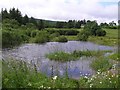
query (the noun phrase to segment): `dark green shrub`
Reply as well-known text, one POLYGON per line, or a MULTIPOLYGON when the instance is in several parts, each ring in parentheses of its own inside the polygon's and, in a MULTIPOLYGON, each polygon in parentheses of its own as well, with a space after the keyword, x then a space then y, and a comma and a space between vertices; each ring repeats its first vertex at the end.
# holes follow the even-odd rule
POLYGON ((12 31, 3 30, 2 33, 2 44, 3 48, 6 47, 12 47, 16 45, 18 45, 23 41, 22 37, 18 32, 12 31))
POLYGON ((105 36, 106 35, 106 31, 102 30, 97 30, 96 33, 97 36, 105 36))
POLYGON ((59 33, 61 35, 76 35, 80 32, 79 31, 70 29, 71 30, 64 29, 66 30, 61 29, 63 30, 57 30, 51 29, 53 30, 47 30, 50 34, 55 33, 59 33))

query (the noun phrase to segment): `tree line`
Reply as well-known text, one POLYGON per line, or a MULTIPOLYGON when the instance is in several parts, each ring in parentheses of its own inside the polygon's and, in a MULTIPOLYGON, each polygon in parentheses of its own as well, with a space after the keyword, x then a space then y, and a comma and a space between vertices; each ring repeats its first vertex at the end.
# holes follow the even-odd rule
MULTIPOLYGON (((33 17, 27 17, 29 16, 25 14, 24 17, 19 10, 20 9, 15 9, 14 7, 12 8, 8 11, 6 10, 8 9, 4 9, 3 11, 3 8, 1 12, 2 14, 2 18, 3 20, 8 19, 12 19, 16 20, 19 24, 20 26, 23 25, 27 25, 29 23, 33 24, 36 28, 40 30, 46 28, 81 28, 81 26, 85 26, 87 22, 90 22, 90 20, 84 20, 86 19, 82 20, 75 20, 61 21, 50 21, 41 19, 37 19, 33 17)), ((109 23, 109 24, 105 22, 106 23, 102 23, 99 25, 103 28, 106 28, 117 29, 117 26, 115 22, 113 21, 109 23)))

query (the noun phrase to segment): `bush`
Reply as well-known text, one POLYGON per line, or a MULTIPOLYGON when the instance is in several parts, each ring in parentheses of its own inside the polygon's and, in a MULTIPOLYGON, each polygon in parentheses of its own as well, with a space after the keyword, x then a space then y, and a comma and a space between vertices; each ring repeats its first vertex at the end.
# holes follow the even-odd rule
POLYGON ((13 31, 3 30, 2 32, 2 36, 3 40, 2 38, 2 44, 3 48, 6 47, 12 47, 16 45, 19 45, 23 40, 23 36, 17 32, 13 31))
POLYGON ((89 22, 85 25, 84 30, 89 32, 91 34, 89 35, 100 36, 105 36, 106 34, 107 33, 103 30, 102 29, 97 23, 96 21, 91 21, 89 22))
POLYGON ((52 39, 56 37, 59 37, 61 35, 57 32, 54 33, 50 35, 50 39, 52 39))
POLYGON ((68 41, 66 37, 64 36, 60 36, 53 39, 55 40, 52 41, 61 42, 67 42, 68 41))
POLYGON ((37 34, 38 33, 40 32, 38 30, 34 30, 32 31, 30 36, 33 37, 35 37, 37 34))
POLYGON ((97 30, 96 33, 97 36, 105 36, 106 35, 106 31, 104 30, 97 30))
POLYGON ((62 30, 64 29, 60 30, 56 30, 52 29, 53 30, 47 30, 50 34, 57 33, 59 33, 61 35, 76 35, 80 32, 79 31, 75 30, 66 30, 68 29, 62 30))
POLYGON ((87 40, 89 36, 89 32, 88 32, 84 30, 82 31, 77 35, 77 39, 81 41, 87 41, 87 40))
POLYGON ((37 34, 35 37, 35 39, 34 37, 32 42, 37 43, 44 43, 49 41, 49 34, 46 32, 42 31, 38 33, 37 34))

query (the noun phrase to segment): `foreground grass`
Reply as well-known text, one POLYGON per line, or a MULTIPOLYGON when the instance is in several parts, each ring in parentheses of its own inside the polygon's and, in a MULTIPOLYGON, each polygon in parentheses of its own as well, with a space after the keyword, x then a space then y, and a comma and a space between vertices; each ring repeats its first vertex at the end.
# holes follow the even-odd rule
POLYGON ((22 61, 12 60, 7 60, 2 62, 3 64, 3 80, 2 82, 3 88, 26 88, 43 89, 60 88, 92 88, 118 88, 118 80, 119 76, 110 72, 100 72, 99 70, 97 74, 92 76, 93 77, 85 77, 87 76, 82 77, 78 80, 70 79, 66 77, 61 78, 58 76, 46 77, 45 75, 38 72, 37 71, 35 64, 34 67, 30 67, 32 66, 22 61))

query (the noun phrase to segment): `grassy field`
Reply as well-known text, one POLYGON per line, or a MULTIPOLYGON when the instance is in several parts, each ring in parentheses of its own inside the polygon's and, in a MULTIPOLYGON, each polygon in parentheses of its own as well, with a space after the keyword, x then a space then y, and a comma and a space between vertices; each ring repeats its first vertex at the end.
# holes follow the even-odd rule
POLYGON ((89 41, 99 44, 111 46, 117 46, 118 44, 118 30, 116 29, 104 29, 106 32, 107 33, 106 36, 102 37, 95 36, 97 37, 93 36, 90 36, 88 40, 89 41))
MULTIPOLYGON (((88 41, 95 42, 93 43, 104 45, 113 46, 117 46, 118 44, 118 29, 104 29, 106 32, 107 33, 106 36, 102 37, 103 36, 90 36, 88 39, 88 41)), ((68 40, 77 40, 77 36, 66 36, 68 40)), ((78 29, 80 31, 83 29, 78 29)))

